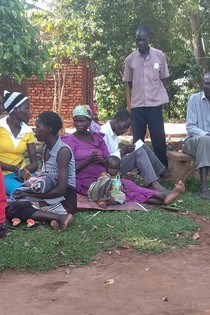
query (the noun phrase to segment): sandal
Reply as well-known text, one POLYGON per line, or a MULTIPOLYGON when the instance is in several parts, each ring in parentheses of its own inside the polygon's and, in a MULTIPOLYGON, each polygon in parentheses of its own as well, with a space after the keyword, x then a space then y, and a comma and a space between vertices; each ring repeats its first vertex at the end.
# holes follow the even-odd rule
POLYGON ((41 223, 38 221, 34 221, 33 219, 30 219, 26 220, 26 222, 27 224, 26 229, 33 229, 38 227, 41 223))

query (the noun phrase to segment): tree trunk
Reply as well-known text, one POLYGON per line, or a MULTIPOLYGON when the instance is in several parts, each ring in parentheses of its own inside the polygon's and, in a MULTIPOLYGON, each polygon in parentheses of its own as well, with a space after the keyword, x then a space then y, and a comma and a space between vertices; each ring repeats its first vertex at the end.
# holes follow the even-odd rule
POLYGON ((197 64, 202 67, 205 68, 205 55, 202 39, 200 28, 200 15, 196 13, 190 13, 189 16, 190 21, 192 29, 193 39, 192 37, 192 42, 193 46, 194 54, 196 61, 197 64))

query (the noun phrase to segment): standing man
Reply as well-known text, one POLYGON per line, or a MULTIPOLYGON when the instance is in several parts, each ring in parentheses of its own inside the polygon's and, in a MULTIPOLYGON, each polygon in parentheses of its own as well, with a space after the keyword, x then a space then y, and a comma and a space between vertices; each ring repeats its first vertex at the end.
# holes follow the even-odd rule
POLYGON ((196 162, 196 167, 199 171, 200 179, 200 196, 205 199, 210 199, 210 191, 208 187, 207 176, 208 178, 208 171, 210 167, 210 72, 208 72, 203 75, 202 80, 203 91, 194 94, 190 97, 188 102, 187 109, 186 126, 188 135, 184 141, 183 148, 183 152, 191 155, 195 158, 196 162))
POLYGON ((147 126, 148 126, 150 133, 153 149, 155 154, 167 169, 168 167, 168 162, 166 154, 166 144, 164 126, 162 111, 162 107, 164 104, 170 102, 165 88, 166 79, 169 75, 168 68, 164 54, 162 51, 149 46, 151 35, 150 30, 145 26, 139 26, 136 32, 136 44, 138 49, 129 55, 125 60, 124 77, 124 81, 127 81, 131 91, 131 113, 133 137, 135 143, 139 138, 144 142, 147 126))

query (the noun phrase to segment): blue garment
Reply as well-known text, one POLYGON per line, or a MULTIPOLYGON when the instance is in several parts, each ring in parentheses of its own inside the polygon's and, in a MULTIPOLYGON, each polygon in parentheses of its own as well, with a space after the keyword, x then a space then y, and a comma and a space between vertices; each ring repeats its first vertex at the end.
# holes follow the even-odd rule
MULTIPOLYGON (((4 181, 6 193, 7 196, 11 197, 11 196, 15 190, 19 188, 22 183, 23 182, 21 182, 15 179, 17 178, 21 178, 22 174, 22 171, 21 171, 19 176, 16 176, 18 175, 14 173, 10 173, 3 176, 4 177, 4 181)), ((34 176, 35 174, 36 173, 31 174, 34 176)))
POLYGON ((197 92, 199 93, 192 94, 189 99, 187 106, 186 124, 187 134, 186 139, 185 137, 184 144, 190 137, 203 136, 207 135, 210 131, 210 103, 207 99, 204 94, 204 92, 197 92))

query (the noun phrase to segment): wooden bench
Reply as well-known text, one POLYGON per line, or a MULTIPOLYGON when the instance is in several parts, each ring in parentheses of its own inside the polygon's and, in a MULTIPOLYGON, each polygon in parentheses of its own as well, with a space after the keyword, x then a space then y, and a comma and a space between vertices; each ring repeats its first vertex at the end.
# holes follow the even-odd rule
POLYGON ((169 164, 172 172, 171 179, 174 183, 176 183, 180 180, 183 180, 181 181, 185 182, 189 176, 193 174, 196 169, 195 162, 194 158, 190 155, 186 154, 182 152, 173 151, 169 151, 168 150, 167 155, 169 159, 169 164))

